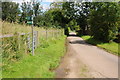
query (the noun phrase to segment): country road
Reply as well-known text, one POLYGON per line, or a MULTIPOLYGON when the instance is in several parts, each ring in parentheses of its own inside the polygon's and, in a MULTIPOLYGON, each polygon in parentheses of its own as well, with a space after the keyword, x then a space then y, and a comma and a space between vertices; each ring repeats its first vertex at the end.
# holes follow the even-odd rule
MULTIPOLYGON (((109 53, 104 50, 92 45, 86 43, 82 38, 75 36, 69 36, 68 38, 67 36, 68 44, 68 49, 66 54, 62 59, 60 66, 55 70, 56 76, 56 78, 118 78, 118 57, 109 53)), ((72 33, 70 34, 74 34, 76 33, 72 33)))

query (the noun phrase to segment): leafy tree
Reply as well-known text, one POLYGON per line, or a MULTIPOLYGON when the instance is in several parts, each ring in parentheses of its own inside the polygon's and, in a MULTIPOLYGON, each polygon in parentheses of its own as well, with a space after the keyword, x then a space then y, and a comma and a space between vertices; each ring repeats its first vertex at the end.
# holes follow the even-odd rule
POLYGON ((90 2, 84 2, 82 3, 77 3, 76 6, 77 7, 76 10, 77 11, 76 14, 77 12, 76 16, 76 20, 80 27, 81 28, 79 32, 81 34, 89 34, 87 32, 89 29, 88 25, 89 27, 88 22, 88 20, 87 22, 88 18, 90 12, 91 4, 90 2))
POLYGON ((62 4, 62 8, 64 11, 64 16, 69 19, 69 21, 73 20, 75 17, 75 11, 74 6, 75 6, 74 2, 65 2, 62 4))
POLYGON ((94 9, 91 9, 90 18, 90 20, 89 21, 91 30, 91 34, 95 39, 102 40, 106 42, 107 42, 114 39, 117 32, 117 27, 118 29, 117 25, 118 19, 118 14, 117 14, 119 10, 118 9, 118 5, 117 3, 107 2, 105 3, 93 3, 94 9))
POLYGON ((21 6, 22 12, 21 19, 20 17, 20 22, 22 22, 26 23, 27 22, 26 17, 30 16, 31 18, 33 14, 34 11, 34 25, 38 26, 38 20, 39 22, 38 17, 41 13, 40 3, 38 2, 34 2, 34 4, 31 4, 31 2, 23 2, 21 6), (32 8, 32 6, 33 6, 33 7, 32 8))
POLYGON ((22 12, 20 20, 20 22, 25 23, 27 22, 26 17, 31 16, 32 16, 33 13, 31 3, 29 2, 23 2, 21 6, 22 12))
POLYGON ((86 32, 88 29, 88 22, 87 21, 89 12, 90 12, 91 3, 89 2, 78 3, 70 2, 65 2, 61 5, 63 5, 64 16, 68 19, 68 23, 67 24, 73 20, 73 19, 76 20, 77 23, 81 29, 78 30, 80 30, 79 33, 83 34, 87 34, 87 32, 86 32))
POLYGON ((35 2, 33 6, 35 16, 34 19, 34 25, 39 26, 39 22, 41 19, 40 18, 42 11, 41 13, 40 3, 39 2, 35 2))
POLYGON ((51 13, 52 19, 54 24, 55 23, 59 24, 59 26, 64 27, 63 25, 64 21, 63 23, 64 19, 64 17, 62 11, 63 10, 57 9, 53 9, 52 8, 51 13))
POLYGON ((63 2, 54 2, 50 4, 50 8, 53 9, 62 9, 62 6, 63 2))
POLYGON ((76 30, 77 23, 76 20, 72 19, 74 20, 72 20, 67 24, 66 24, 68 28, 69 26, 71 30, 73 30, 71 31, 76 30))
POLYGON ((47 18, 45 22, 48 24, 48 23, 57 27, 59 27, 64 28, 67 20, 64 16, 64 13, 62 9, 62 3, 58 2, 58 4, 56 1, 55 3, 51 3, 51 8, 49 10, 45 12, 45 16, 43 17, 47 18))
POLYGON ((2 2, 2 20, 5 20, 11 22, 15 22, 20 11, 19 10, 19 4, 18 4, 14 2, 2 2))

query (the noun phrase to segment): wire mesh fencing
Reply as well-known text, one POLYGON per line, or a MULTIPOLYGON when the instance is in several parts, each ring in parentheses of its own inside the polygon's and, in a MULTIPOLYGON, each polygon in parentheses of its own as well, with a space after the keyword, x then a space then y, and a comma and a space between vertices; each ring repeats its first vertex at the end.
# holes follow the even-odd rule
POLYGON ((38 46, 41 44, 42 44, 43 39, 45 41, 55 38, 53 39, 57 39, 62 36, 63 36, 63 29, 57 29, 51 28, 53 29, 49 29, 45 30, 47 29, 34 30, 33 33, 33 35, 31 32, 27 33, 17 33, 10 35, 4 35, 0 36, 0 37, 2 44, 1 43, 0 47, 2 47, 2 54, 1 54, 2 56, 3 66, 6 66, 6 63, 8 66, 8 62, 9 63, 19 60, 25 56, 26 55, 30 53, 31 53, 33 47, 35 50, 37 47, 38 46), (34 46, 31 44, 34 43, 34 46))

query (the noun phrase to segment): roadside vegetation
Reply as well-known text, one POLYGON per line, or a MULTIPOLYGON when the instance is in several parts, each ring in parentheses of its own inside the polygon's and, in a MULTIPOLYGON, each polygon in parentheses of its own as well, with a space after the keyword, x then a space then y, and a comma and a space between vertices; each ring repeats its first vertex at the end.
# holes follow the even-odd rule
POLYGON ((42 77, 53 77, 54 75, 54 73, 50 70, 52 70, 58 66, 59 65, 59 61, 62 56, 63 56, 65 49, 64 43, 65 39, 65 36, 63 36, 63 29, 51 28, 47 28, 47 30, 43 27, 34 27, 34 31, 38 31, 38 40, 37 47, 35 50, 35 56, 32 56, 31 50, 32 49, 28 47, 28 44, 32 45, 29 43, 28 42, 28 35, 30 36, 30 40, 32 35, 31 30, 31 26, 27 25, 25 25, 14 23, 4 22, 0 21, 2 24, 2 35, 0 35, 0 36, 5 35, 14 35, 11 37, 5 37, 0 39, 2 42, 1 46, 2 48, 2 53, 1 51, 2 59, 2 63, 0 66, 2 69, 2 77, 7 78, 9 77, 14 78, 20 78, 26 77, 28 78, 35 77, 33 78, 37 77, 41 78, 42 77), (19 35, 22 33, 27 33, 24 35, 19 35), (38 61, 36 62, 34 64, 34 61, 38 61), (41 67, 37 66, 40 65, 41 67), (47 61, 49 62, 44 62, 47 61), (24 75, 27 74, 29 75, 24 75), (34 69, 34 73, 33 71, 34 69), (49 57, 51 58, 48 58, 49 57), (43 65, 44 64, 46 65, 43 65), (29 72, 30 71, 32 72, 29 72))
POLYGON ((53 78, 55 75, 53 71, 59 64, 60 62, 61 57, 64 55, 65 51, 65 36, 61 36, 63 37, 59 37, 59 39, 54 39, 46 41, 43 41, 41 45, 39 45, 37 49, 35 51, 35 56, 29 55, 27 56, 23 59, 21 61, 10 64, 8 68, 7 66, 7 69, 4 70, 4 67, 3 70, 3 78, 24 78, 22 77, 29 78, 53 78))
POLYGON ((65 48, 64 44, 65 40, 65 37, 63 33, 63 26, 56 21, 59 19, 54 18, 59 16, 55 16, 53 15, 57 13, 51 12, 50 15, 48 11, 44 12, 40 11, 43 9, 40 6, 40 2, 35 2, 33 9, 31 2, 24 2, 20 5, 17 3, 7 1, 9 2, 2 2, 2 17, 0 23, 2 23, 2 27, 1 25, 0 28, 2 31, 0 34, 0 36, 8 35, 13 35, 15 36, 8 37, 4 37, 1 39, 2 43, 0 46, 2 47, 2 51, 1 55, 2 59, 2 63, 1 63, 0 67, 2 70, 2 76, 0 76, 0 77, 5 78, 38 78, 49 78, 49 77, 53 78, 54 76, 54 72, 52 72, 59 64, 60 59, 64 54, 65 48), (32 34, 31 23, 27 23, 32 21, 33 10, 35 13, 35 15, 33 19, 34 24, 34 31, 38 31, 38 35, 37 38, 38 40, 37 47, 35 50, 35 54, 36 55, 32 56, 31 40, 32 42, 32 34), (20 35, 21 33, 25 33, 25 35, 20 35), (30 44, 30 49, 29 47, 30 44), (29 41, 28 39, 29 37, 29 41))
POLYGON ((10 1, 8 0, 8 2, 4 2, 1 3, 2 5, 0 10, 2 10, 2 16, 0 20, 0 24, 3 24, 0 28, 2 31, 0 35, 15 35, 12 37, 2 38, 1 40, 2 44, 0 46, 1 46, 3 50, 0 56, 2 56, 2 63, 0 66, 3 70, 3 77, 6 78, 10 77, 13 78, 13 77, 18 78, 26 78, 24 77, 31 78, 43 78, 54 77, 54 72, 51 71, 59 65, 60 57, 63 56, 65 47, 64 45, 65 41, 65 36, 63 37, 64 34, 68 36, 69 32, 73 31, 77 32, 77 35, 83 35, 82 38, 86 40, 88 42, 92 44, 96 45, 114 53, 117 55, 118 47, 118 43, 120 43, 120 11, 120 3, 110 2, 90 2, 76 3, 67 1, 65 2, 54 2, 50 4, 50 8, 46 11, 42 11, 41 2, 36 1, 35 0, 34 5, 29 2, 24 2, 21 4, 13 2, 9 2, 10 1), (38 31, 38 45, 35 51, 35 56, 31 56, 31 49, 28 48, 28 44, 26 44, 30 41, 26 39, 28 39, 28 35, 31 37, 32 36, 31 31, 32 33, 31 26, 33 20, 34 30, 34 31, 38 31), (18 35, 22 33, 30 33, 30 35, 28 34, 24 35, 18 35), (33 13, 34 11, 34 17, 32 20, 33 13), (88 36, 83 36, 85 35, 90 35, 88 36))
POLYGON ((89 43, 100 47, 103 48, 108 51, 116 55, 120 55, 118 44, 120 43, 120 3, 116 2, 86 2, 80 3, 68 2, 64 2, 62 6, 65 14, 69 19, 67 25, 66 23, 65 32, 67 36, 69 32, 71 32, 70 30, 74 31, 75 30, 78 36, 82 37, 84 39, 89 43), (76 7, 78 8, 73 8, 76 7), (82 10, 79 10, 80 9, 82 10), (89 36, 86 36, 87 35, 89 36))
POLYGON ((81 38, 83 38, 86 42, 99 47, 104 49, 109 52, 114 54, 120 56, 119 48, 118 44, 119 46, 120 44, 117 43, 112 41, 113 42, 105 43, 103 42, 99 40, 100 41, 96 40, 90 36, 81 36, 81 38))
MULTIPOLYGON (((0 33, 0 35, 9 35, 17 33, 27 33, 32 32, 32 29, 30 25, 24 24, 12 23, 5 21, 2 22, 1 20, 0 23, 3 25, 1 26, 0 27, 1 31, 2 29, 2 33, 0 33)), ((46 26, 40 26, 42 27, 35 26, 34 28, 34 32, 35 31, 41 32, 40 33, 42 37, 44 33, 45 35, 46 31, 46 26)), ((59 29, 57 28, 47 27, 48 33, 50 32, 48 31, 56 31, 59 29)), ((61 28, 61 30, 62 30, 62 29, 61 28)))

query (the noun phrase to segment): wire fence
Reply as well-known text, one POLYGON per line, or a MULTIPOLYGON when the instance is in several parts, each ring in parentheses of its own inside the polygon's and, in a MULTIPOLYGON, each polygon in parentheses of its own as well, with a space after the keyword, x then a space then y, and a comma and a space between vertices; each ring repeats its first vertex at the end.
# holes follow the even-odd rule
MULTIPOLYGON (((2 40, 2 45, 0 45, 1 48, 2 46, 2 52, 1 56, 2 54, 2 58, 3 64, 1 65, 6 66, 6 61, 8 66, 8 63, 15 62, 13 61, 19 60, 25 56, 26 55, 31 53, 32 49, 32 33, 30 32, 28 33, 17 33, 10 35, 6 35, 0 36, 1 42, 2 40)), ((64 32, 63 34, 63 29, 56 29, 52 28, 54 29, 45 29, 32 32, 34 33, 34 38, 33 36, 34 40, 33 38, 34 42, 33 40, 34 45, 34 49, 38 48, 36 47, 39 46, 41 44, 42 44, 43 39, 45 41, 55 38, 53 39, 57 39, 62 36, 63 36, 64 32)))

